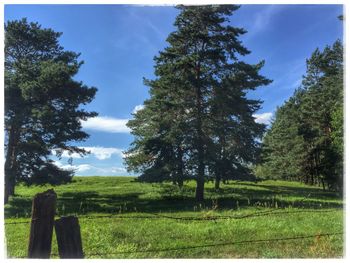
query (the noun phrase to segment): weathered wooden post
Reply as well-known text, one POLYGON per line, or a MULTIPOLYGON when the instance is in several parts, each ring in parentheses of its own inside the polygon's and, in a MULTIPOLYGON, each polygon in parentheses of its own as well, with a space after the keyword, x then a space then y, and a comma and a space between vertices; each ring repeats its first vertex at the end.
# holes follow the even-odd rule
POLYGON ((55 211, 56 207, 56 200, 57 196, 53 189, 51 189, 41 193, 36 194, 33 200, 32 205, 32 216, 28 249, 28 258, 50 258, 51 248, 51 244, 53 231, 55 211))
POLYGON ((55 230, 57 239, 58 249, 59 254, 60 258, 84 258, 80 229, 78 218, 74 216, 68 216, 66 217, 62 217, 59 219, 55 220, 55 230))

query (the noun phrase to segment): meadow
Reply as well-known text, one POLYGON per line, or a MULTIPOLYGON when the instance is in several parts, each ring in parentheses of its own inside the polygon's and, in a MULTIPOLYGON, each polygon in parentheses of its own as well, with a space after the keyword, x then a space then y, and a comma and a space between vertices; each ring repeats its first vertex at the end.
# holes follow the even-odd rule
MULTIPOLYGON (((248 182, 234 181, 222 186, 219 191, 215 191, 213 183, 207 182, 205 188, 205 202, 199 204, 194 200, 195 182, 187 182, 181 190, 170 183, 154 184, 136 182, 134 177, 80 177, 76 176, 72 183, 55 187, 49 186, 31 186, 17 185, 16 194, 5 207, 5 223, 7 256, 13 258, 26 256, 30 225, 31 201, 35 194, 53 188, 57 194, 57 217, 67 215, 77 215, 79 219, 85 258, 339 258, 343 256, 344 243, 343 202, 342 197, 337 193, 295 182, 275 181, 248 182)), ((58 258, 56 238, 54 234, 52 248, 52 258, 58 258)))

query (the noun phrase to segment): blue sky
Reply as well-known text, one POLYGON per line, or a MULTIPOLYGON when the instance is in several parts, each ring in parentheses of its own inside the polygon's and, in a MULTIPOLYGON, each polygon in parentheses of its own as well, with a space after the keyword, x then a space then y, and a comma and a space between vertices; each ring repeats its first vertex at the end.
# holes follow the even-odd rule
MULTIPOLYGON (((55 159, 58 165, 65 168, 75 168, 77 175, 127 175, 121 154, 127 148, 133 139, 125 125, 128 119, 132 118, 132 112, 140 108, 144 100, 148 98, 148 88, 143 85, 143 78, 153 78, 153 57, 167 45, 166 40, 169 33, 175 30, 173 23, 179 10, 169 6, 149 7, 122 5, 5 5, 5 21, 26 17, 30 21, 39 22, 44 28, 48 27, 63 33, 59 41, 65 49, 81 53, 81 58, 85 63, 76 77, 87 85, 97 87, 98 91, 95 100, 84 108, 99 112, 99 117, 83 123, 84 130, 90 134, 90 139, 78 145, 91 151, 91 154, 83 158, 73 155, 73 165, 68 164, 66 154, 61 160, 55 159)), ((343 25, 336 17, 343 13, 343 6, 339 5, 244 5, 231 16, 231 25, 244 28, 249 32, 240 38, 251 53, 243 59, 250 63, 256 63, 264 59, 266 63, 261 73, 274 81, 268 86, 259 88, 247 95, 252 98, 258 98, 264 101, 263 106, 256 117, 258 122, 268 122, 276 108, 291 96, 300 83, 306 68, 305 61, 317 47, 323 49, 326 45, 330 45, 337 39, 343 37, 343 25)))

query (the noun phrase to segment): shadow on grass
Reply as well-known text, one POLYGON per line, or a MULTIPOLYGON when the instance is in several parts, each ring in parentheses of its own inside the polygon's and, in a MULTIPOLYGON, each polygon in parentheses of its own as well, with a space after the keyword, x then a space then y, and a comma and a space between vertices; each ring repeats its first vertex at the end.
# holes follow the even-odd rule
MULTIPOLYGON (((342 197, 339 192, 331 191, 327 191, 320 188, 318 188, 310 186, 301 187, 295 186, 286 186, 276 185, 276 186, 260 184, 255 184, 257 185, 261 188, 263 188, 271 192, 291 195, 292 194, 296 196, 305 196, 314 197, 318 199, 324 199, 322 200, 329 199, 341 199, 342 197)), ((236 184, 241 185, 252 186, 252 184, 250 184, 243 182, 239 182, 236 184)))
MULTIPOLYGON (((161 186, 160 196, 158 199, 144 198, 145 192, 133 192, 121 194, 103 194, 93 191, 88 191, 66 192, 58 196, 57 205, 57 215, 62 215, 75 214, 79 215, 95 213, 106 213, 147 212, 151 213, 168 212, 195 211, 203 209, 234 209, 252 207, 263 207, 284 208, 289 207, 311 209, 342 208, 342 204, 337 200, 340 200, 336 193, 332 192, 325 192, 320 189, 314 188, 293 187, 285 186, 275 186, 256 184, 260 189, 251 189, 243 187, 234 188, 225 186, 218 191, 208 187, 205 191, 206 200, 200 204, 193 198, 194 194, 194 188, 185 185, 181 191, 175 186, 165 184, 161 186), (291 201, 283 197, 293 197, 291 201)), ((5 208, 5 217, 30 217, 31 205, 31 198, 20 196, 15 196, 5 208)), ((252 184, 242 182, 238 182, 237 185, 244 186, 252 186, 252 184)))

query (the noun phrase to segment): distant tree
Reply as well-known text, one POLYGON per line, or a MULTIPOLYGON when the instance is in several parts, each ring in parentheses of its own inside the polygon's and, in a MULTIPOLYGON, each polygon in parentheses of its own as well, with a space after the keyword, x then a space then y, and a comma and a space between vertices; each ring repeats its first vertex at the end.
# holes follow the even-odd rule
POLYGON ((325 187, 342 190, 343 180, 342 170, 343 154, 342 150, 343 140, 343 116, 342 112, 343 104, 343 48, 341 43, 338 39, 332 46, 328 46, 322 51, 316 49, 307 61, 307 71, 303 79, 302 85, 288 101, 276 111, 275 119, 265 137, 263 151, 264 169, 270 172, 275 178, 297 180, 310 184, 321 184, 325 187))
POLYGON ((300 103, 300 99, 303 95, 303 91, 299 89, 294 94, 282 107, 277 108, 274 119, 269 130, 264 137, 263 144, 263 153, 262 160, 264 164, 260 169, 265 173, 261 176, 268 179, 277 179, 290 180, 298 178, 304 164, 303 161, 304 147, 302 135, 299 135, 298 116, 298 108, 300 103))
POLYGON ((331 127, 332 131, 331 132, 332 144, 331 146, 334 154, 335 162, 335 174, 337 175, 336 180, 337 184, 342 191, 344 179, 343 177, 344 171, 343 167, 344 165, 344 127, 343 104, 339 103, 334 106, 333 112, 331 114, 331 127))
POLYGON ((342 103, 337 103, 334 107, 333 111, 331 113, 331 133, 332 143, 337 152, 342 156, 344 151, 344 144, 343 135, 344 137, 343 128, 344 124, 343 107, 342 103))
POLYGON ((229 26, 229 17, 239 7, 232 5, 219 5, 217 6, 178 6, 181 12, 177 17, 175 23, 177 30, 169 35, 168 40, 169 46, 155 58, 155 69, 156 79, 145 83, 150 87, 151 98, 145 102, 145 108, 135 114, 135 119, 128 123, 135 138, 131 148, 126 153, 126 162, 130 170, 142 173, 141 177, 148 181, 173 179, 181 184, 182 179, 193 178, 197 180, 196 197, 198 201, 203 200, 205 178, 214 175, 218 183, 230 173, 248 174, 248 164, 254 161, 258 144, 257 138, 261 137, 264 129, 263 125, 255 123, 253 115, 260 107, 261 101, 249 100, 245 97, 247 91, 262 85, 266 85, 271 82, 257 73, 264 64, 250 65, 240 61, 238 57, 250 54, 237 38, 245 33, 244 29, 229 26))
POLYGON ((5 147, 6 154, 5 169, 5 204, 10 196, 14 194, 16 182, 24 182, 28 184, 41 184, 48 183, 55 184, 70 181, 73 171, 62 170, 49 158, 54 148, 58 156, 65 150, 71 153, 87 154, 84 150, 72 145, 72 141, 84 141, 89 136, 81 130, 81 120, 85 120, 89 117, 95 117, 97 113, 84 111, 80 106, 90 102, 94 97, 97 89, 88 87, 73 79, 83 62, 78 61, 79 54, 70 51, 66 51, 59 45, 58 40, 61 34, 49 29, 42 29, 38 23, 29 23, 26 19, 10 21, 5 24, 5 147))

